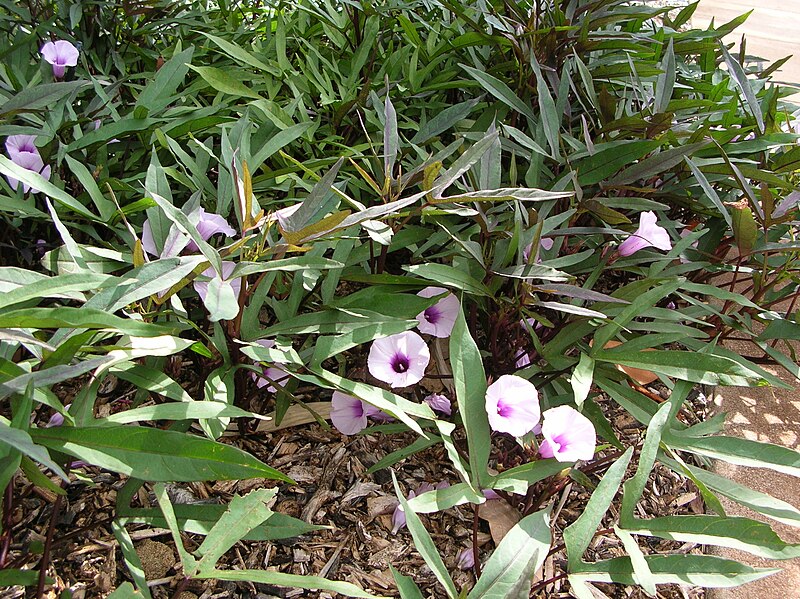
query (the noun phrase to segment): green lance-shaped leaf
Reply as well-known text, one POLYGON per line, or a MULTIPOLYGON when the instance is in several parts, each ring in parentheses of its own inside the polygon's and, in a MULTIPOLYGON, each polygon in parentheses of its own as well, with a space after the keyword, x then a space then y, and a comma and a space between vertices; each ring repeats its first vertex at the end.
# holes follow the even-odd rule
MULTIPOLYGON (((143 597, 146 599, 152 599, 147 582, 143 567, 140 559, 136 551, 132 540, 126 529, 116 520, 112 522, 112 530, 117 540, 126 565, 131 576, 140 592, 139 597, 143 597)), ((120 592, 124 588, 123 584, 116 592, 120 592)))
POLYGON ((563 463, 553 459, 540 459, 510 469, 496 476, 490 483, 488 488, 502 490, 517 494, 524 495, 528 490, 530 486, 538 482, 556 474, 568 468, 568 464, 563 463))
POLYGON ((585 186, 593 185, 607 179, 626 166, 635 162, 656 149, 662 144, 658 141, 644 140, 619 143, 609 143, 596 146, 595 153, 578 161, 575 166, 578 174, 578 181, 580 185, 585 186))
MULTIPOLYGON (((90 291, 106 287, 119 285, 122 281, 118 277, 97 273, 72 273, 43 278, 32 283, 25 284, 5 292, 0 297, 0 309, 33 299, 59 297, 76 292, 90 291)), ((84 297, 79 293, 77 297, 84 297)))
POLYGON ((450 106, 434 116, 423 126, 419 129, 412 139, 410 143, 420 145, 440 134, 451 129, 455 124, 467 117, 478 102, 476 98, 461 103, 450 106))
POLYGON ((560 154, 559 148, 560 142, 559 130, 560 126, 560 120, 558 112, 549 88, 542 74, 541 69, 534 52, 530 52, 530 62, 536 77, 538 104, 546 139, 550 148, 552 157, 559 158, 560 154))
POLYGON ((111 362, 114 358, 109 355, 72 364, 64 364, 22 374, 0 384, 0 399, 16 393, 23 394, 30 384, 33 389, 47 387, 83 375, 111 362))
MULTIPOLYGON (((168 403, 146 406, 116 413, 102 419, 96 420, 97 424, 127 424, 144 421, 159 420, 175 421, 180 420, 208 420, 237 418, 242 417, 268 420, 269 418, 243 410, 235 406, 212 401, 195 401, 191 400, 187 402, 168 403)), ((221 433, 215 435, 216 439, 221 433)))
MULTIPOLYGON (((33 570, 9 569, 0 570, 0 587, 7 588, 14 586, 32 586, 37 584, 39 575, 39 571, 33 570)), ((47 584, 53 584, 52 579, 47 578, 47 584)))
POLYGON ((629 448, 607 471, 585 505, 581 514, 577 520, 565 529, 563 535, 568 558, 569 572, 577 571, 583 554, 588 547, 603 518, 617 493, 630 461, 633 454, 633 448, 629 448))
POLYGON ((464 315, 463 302, 452 331, 449 343, 449 351, 457 402, 466 431, 468 446, 472 484, 484 489, 488 477, 487 466, 490 449, 490 432, 488 418, 485 407, 487 383, 481 356, 477 346, 470 334, 464 315))
POLYGON ((164 109, 172 102, 172 96, 183 81, 188 72, 194 49, 190 47, 174 55, 159 68, 154 79, 146 85, 137 98, 136 108, 142 107, 151 115, 164 109))
POLYGON ((788 559, 800 556, 800 544, 785 543, 767 524, 747 518, 710 515, 662 516, 651 519, 626 519, 625 528, 629 533, 644 534, 672 540, 727 547, 742 550, 758 556, 773 559, 788 559))
MULTIPOLYGON (((492 146, 499 135, 496 130, 490 131, 480 140, 470 147, 460 156, 455 160, 448 170, 441 174, 434 182, 430 194, 435 198, 441 197, 444 191, 481 159, 481 158, 492 146)), ((427 194, 423 191, 423 196, 427 194)))
POLYGON ((800 478, 800 452, 786 447, 741 438, 725 436, 695 437, 697 438, 674 435, 668 435, 665 440, 669 447, 721 460, 736 465, 769 469, 795 476, 800 478))
POLYGON ((728 478, 700 468, 684 463, 680 464, 668 458, 661 458, 662 461, 676 472, 681 473, 686 470, 698 481, 710 489, 754 511, 791 526, 800 527, 800 510, 788 503, 767 494, 746 487, 728 478))
POLYGON ((0 420, 0 442, 13 450, 18 451, 45 466, 65 481, 69 481, 68 477, 58 465, 51 459, 49 454, 41 444, 37 444, 26 431, 12 427, 0 420))
POLYGON ((392 477, 395 491, 405 515, 407 527, 412 536, 416 548, 445 590, 449 599, 456 599, 458 595, 455 585, 446 568, 432 538, 417 514, 412 510, 400 488, 393 470, 392 477))
POLYGON ((105 197, 99 187, 97 182, 92 174, 84 164, 67 154, 65 160, 70 169, 79 181, 91 198, 100 215, 100 219, 107 222, 111 220, 117 208, 113 201, 105 197))
POLYGON ((108 599, 141 599, 144 597, 149 597, 149 591, 147 596, 143 595, 140 591, 133 587, 130 582, 125 582, 121 585, 108 596, 108 599))
POLYGON ((372 466, 366 470, 366 474, 371 474, 379 470, 389 467, 406 458, 439 443, 441 439, 434 435, 429 434, 428 438, 422 437, 418 438, 412 443, 386 455, 372 466))
POLYGON ((460 63, 460 66, 476 80, 480 83, 482 87, 496 98, 511 108, 532 120, 535 120, 535 116, 529 104, 520 99, 505 83, 493 76, 485 72, 460 63))
POLYGON ((231 75, 228 71, 214 67, 189 65, 191 69, 198 73, 207 84, 218 91, 223 93, 242 98, 262 99, 260 96, 249 88, 240 80, 231 75))
MULTIPOLYGON (((184 532, 202 535, 207 535, 226 511, 227 506, 214 504, 176 504, 173 508, 177 521, 184 532)), ((322 529, 323 527, 309 524, 303 521, 281 513, 274 513, 268 522, 253 529, 243 537, 243 540, 260 541, 276 540, 297 537, 304 534, 322 529)), ((158 528, 166 528, 167 524, 162 512, 157 508, 127 508, 121 505, 118 509, 120 524, 136 523, 158 528)))
POLYGON ((397 116, 396 111, 391 101, 388 89, 385 100, 383 149, 384 153, 384 169, 385 175, 388 179, 392 178, 393 169, 397 158, 399 146, 399 140, 397 116))
POLYGON ((664 298, 676 291, 681 286, 682 280, 669 280, 653 288, 638 294, 632 301, 612 322, 599 328, 595 334, 594 339, 592 356, 596 357, 595 352, 602 350, 608 342, 619 332, 625 330, 625 325, 664 298))
POLYGON ((147 323, 119 317, 101 310, 89 308, 59 307, 55 308, 30 308, 7 311, 0 316, 0 328, 37 328, 41 329, 56 328, 101 329, 111 330, 119 333, 142 337, 153 337, 175 333, 176 329, 172 327, 147 323))
POLYGON ((720 47, 724 59, 728 67, 730 74, 744 95, 747 104, 754 116, 758 125, 758 129, 761 134, 765 134, 765 124, 760 104, 758 100, 747 76, 741 64, 731 56, 724 43, 720 42, 720 47))
POLYGON ((102 427, 82 428, 60 427, 31 430, 33 441, 48 448, 63 452, 94 465, 139 479, 153 481, 192 481, 244 479, 262 477, 290 482, 289 478, 240 449, 203 438, 173 431, 133 426, 120 426, 112 428, 102 427))
POLYGON ((138 387, 179 402, 193 402, 192 398, 179 383, 160 370, 139 364, 127 363, 114 365, 110 372, 119 378, 133 384, 138 387))
POLYGON ((664 173, 684 161, 686 157, 693 155, 696 151, 707 146, 709 142, 699 142, 681 146, 673 147, 651 156, 629 167, 609 181, 611 185, 626 185, 664 173))
POLYGON ((197 560, 187 550, 184 545, 181 536, 181 531, 165 486, 163 483, 159 483, 154 486, 153 491, 159 507, 162 512, 168 528, 172 536, 178 552, 185 576, 192 577, 197 573, 197 560))
POLYGON ((580 408, 588 396, 592 384, 595 362, 593 358, 587 354, 581 353, 580 359, 578 364, 573 371, 571 381, 575 402, 580 408))
POLYGON ((623 545, 628 553, 630 561, 634 571, 634 578, 650 597, 656 596, 656 583, 643 553, 633 536, 626 531, 615 525, 614 530, 618 538, 622 541, 623 545))
POLYGON ((526 599, 530 596, 532 576, 543 566, 552 542, 549 518, 549 508, 529 515, 518 522, 506 535, 483 567, 482 575, 468 596, 468 599, 526 599))
POLYGON ((198 31, 203 35, 213 42, 229 56, 241 62, 276 76, 280 76, 280 71, 274 67, 269 66, 260 60, 255 56, 241 47, 226 40, 202 31, 198 31))
POLYGON ((650 474, 654 466, 663 431, 669 419, 671 408, 670 403, 663 403, 652 417, 648 425, 645 441, 642 447, 639 458, 639 464, 635 475, 625 482, 622 502, 620 512, 620 522, 623 527, 628 528, 628 524, 634 520, 634 512, 635 506, 643 492, 650 474))
POLYGON ((212 570, 197 577, 211 579, 254 583, 312 590, 328 591, 350 597, 370 599, 385 599, 371 594, 351 583, 330 580, 321 577, 297 575, 263 570, 212 570))
POLYGON ((711 201, 725 220, 728 226, 732 229, 733 227, 731 216, 729 212, 713 187, 698 166, 688 157, 684 159, 706 195, 711 201))
POLYGON ((319 212, 326 205, 326 201, 331 191, 339 170, 344 160, 340 158, 325 174, 318 182, 296 210, 282 219, 280 223, 281 229, 284 235, 290 235, 298 233, 313 223, 315 218, 322 216, 319 212))
MULTIPOLYGON (((472 478, 476 477, 470 475, 466 462, 458 451, 452 439, 452 434, 455 429, 455 424, 442 420, 437 419, 434 423, 439 431, 440 438, 447 454, 455 470, 466 484, 473 484, 472 478)), ((473 489, 474 494, 479 493, 479 489, 473 489)))
POLYGON ((670 38, 661 63, 662 72, 657 79, 655 92, 655 112, 659 113, 663 113, 667 111, 672 96, 676 78, 676 63, 672 36, 670 38))
POLYGON ((4 117, 13 113, 35 111, 49 108, 55 105, 58 101, 82 87, 90 85, 84 80, 77 81, 46 83, 32 86, 22 90, 0 105, 0 116, 4 117))
MULTIPOLYGON (((708 555, 646 555, 645 559, 656 584, 688 584, 710 588, 730 588, 750 582, 780 571, 779 569, 757 569, 735 561, 708 555)), ((636 584, 631 561, 627 556, 583 565, 580 573, 570 574, 570 579, 628 585, 636 584)))
POLYGON ((741 255, 747 255, 752 251, 758 236, 758 225, 754 217, 751 209, 747 206, 745 201, 743 201, 731 206, 731 213, 732 227, 738 250, 741 255))
POLYGON ((201 557, 197 568, 202 572, 210 570, 228 549, 243 538, 253 529, 261 525, 274 514, 266 505, 277 495, 277 489, 257 489, 244 496, 235 496, 230 502, 226 511, 206 537, 195 553, 201 557))
POLYGON ((121 281, 117 287, 103 289, 86 302, 86 307, 112 312, 145 298, 171 288, 194 272, 206 259, 202 254, 154 260, 126 273, 126 277, 121 281))
POLYGON ((66 192, 60 189, 36 172, 29 170, 17 165, 8 158, 0 154, 0 173, 13 178, 40 191, 60 204, 70 209, 81 216, 93 222, 98 221, 98 217, 94 215, 81 204, 81 203, 66 192))
POLYGON ((491 296, 490 290, 482 283, 461 270, 448 265, 431 263, 426 264, 415 265, 403 267, 406 271, 415 276, 424 278, 442 285, 461 290, 473 295, 491 296))
POLYGON ((460 483, 441 489, 437 489, 420 494, 409 500, 409 504, 416 513, 433 513, 445 510, 458 505, 462 505, 467 503, 480 504, 485 503, 485 498, 482 494, 478 494, 466 483, 460 483))
POLYGON ((626 351, 624 344, 617 348, 593 352, 595 360, 651 371, 680 379, 697 383, 713 385, 757 386, 762 382, 762 377, 731 359, 725 357, 695 352, 675 350, 626 351))
POLYGON ((390 564, 390 568, 399 592, 401 599, 424 599, 422 593, 411 577, 402 575, 390 564))

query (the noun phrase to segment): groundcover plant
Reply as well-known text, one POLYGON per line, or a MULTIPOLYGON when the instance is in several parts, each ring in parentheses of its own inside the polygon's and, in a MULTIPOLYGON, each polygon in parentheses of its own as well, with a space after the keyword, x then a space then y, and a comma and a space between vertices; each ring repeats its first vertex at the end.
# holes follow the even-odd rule
POLYGON ((800 376, 791 342, 797 339, 799 134, 789 89, 772 83, 778 65, 753 64, 722 41, 744 18, 702 31, 690 26, 696 4, 673 10, 617 0, 479 1, 121 2, 1 0, 0 131, 4 144, 0 162, 0 486, 3 490, 0 583, 69 594, 56 548, 72 532, 60 515, 86 484, 114 487, 116 552, 128 573, 111 583, 114 598, 163 596, 164 587, 149 588, 134 542, 147 527, 169 529, 179 558, 175 595, 200 579, 308 589, 351 596, 451 597, 526 597, 558 587, 582 599, 615 592, 610 584, 635 585, 654 596, 658 585, 737 586, 772 573, 711 554, 715 545, 777 560, 800 556, 800 546, 783 542, 764 521, 726 516, 718 498, 724 496, 776 521, 800 525, 797 508, 710 472, 711 459, 798 475, 800 454, 793 449, 722 435, 723 417, 695 413, 698 385, 787 386, 759 365, 771 360, 800 376), (296 572, 225 557, 242 548, 318 534, 320 526, 278 507, 292 477, 247 449, 268 413, 275 424, 302 413, 349 444, 362 435, 406 444, 379 457, 362 476, 397 494, 389 525, 397 535, 409 535, 436 585, 422 585, 422 567, 389 564, 395 587, 296 572), (688 478, 704 508, 695 513, 653 514, 640 501, 657 468, 688 478), (222 503, 178 502, 174 483, 258 479, 256 489, 222 503), (470 509, 475 523, 458 555, 443 555, 443 536, 428 533, 429 516, 470 509), (415 488, 401 486, 403 462, 438 455, 431 480, 415 488), (490 542, 478 515, 491 504, 507 506, 517 518, 490 542), (32 523, 20 514, 32 492, 53 500, 32 523), (592 547, 603 536, 617 539, 620 552, 599 557, 592 547), (754 351, 747 358, 725 347, 729 338, 749 340, 754 351), (610 413, 624 413, 633 424, 623 436, 610 413), (578 497, 579 510, 562 510, 578 497))

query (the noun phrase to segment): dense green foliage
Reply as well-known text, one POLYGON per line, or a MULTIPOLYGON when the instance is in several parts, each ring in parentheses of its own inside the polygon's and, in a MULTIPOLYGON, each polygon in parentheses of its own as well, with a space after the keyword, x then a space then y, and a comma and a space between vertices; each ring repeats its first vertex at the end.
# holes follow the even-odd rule
MULTIPOLYGON (((215 570, 217 560, 240 539, 291 538, 315 528, 266 507, 276 491, 260 490, 221 506, 172 506, 160 482, 260 477, 288 481, 279 471, 218 439, 236 417, 244 428, 272 409, 279 420, 293 402, 299 382, 350 394, 397 418, 372 429, 387 434, 411 430, 445 447, 461 483, 406 501, 399 490, 414 541, 451 598, 459 594, 418 514, 483 500, 484 488, 526 496, 527 513, 491 556, 469 597, 525 597, 551 546, 565 542, 570 586, 577 597, 591 597, 591 581, 641 585, 648 593, 664 582, 731 587, 770 573, 713 556, 643 554, 631 534, 739 548, 777 560, 799 555, 800 547, 784 543, 764 524, 724 516, 715 493, 785 522, 800 524, 799 510, 698 469, 705 457, 798 474, 800 454, 785 448, 722 436, 720 418, 689 427, 677 417, 694 384, 783 385, 778 378, 722 345, 731 334, 746 338, 797 375, 788 339, 796 339, 798 176, 800 149, 787 91, 769 82, 776 66, 752 68, 720 41, 740 20, 702 32, 689 26, 696 5, 670 12, 623 0, 461 3, 440 0, 277 4, 210 2, 17 2, 0 1, 0 137, 31 134, 51 175, 48 180, 0 155, 0 399, 0 488, 8 487, 20 467, 31 482, 62 492, 37 464, 66 479, 72 458, 131 477, 118 498, 116 532, 137 588, 148 595, 125 525, 140 523, 171 528, 187 576, 263 582, 372 597, 352 584, 271 572, 215 570), (501 471, 485 408, 486 382, 514 372, 536 385, 543 410, 568 403, 590 418, 600 438, 596 460, 572 465, 535 457, 532 436, 516 446, 515 467, 501 471), (413 388, 394 389, 359 378, 369 342, 417 327, 417 315, 437 302, 414 294, 431 283, 455 292, 462 305, 449 343, 436 338, 437 366, 458 411, 450 418, 437 416, 413 388), (711 514, 640 519, 634 509, 656 460, 695 481, 711 514), (563 468, 576 483, 594 490, 582 516, 554 538, 548 522, 548 503, 564 486, 563 468), (620 487, 623 493, 617 532, 630 557, 587 564, 582 557, 620 487), (601 393, 629 412, 647 430, 640 445, 624 447, 595 400, 601 393), (139 388, 131 408, 101 419, 96 412, 99 388, 110 374, 139 388), (646 212, 657 214, 672 249, 619 252, 646 212), (81 48, 78 63, 59 81, 38 51, 49 40, 68 40, 81 48), (672 394, 660 406, 616 366, 650 370, 672 394), (199 207, 228 221, 236 235, 203 237, 196 227, 199 207), (130 507, 137 488, 153 483, 159 508, 130 507), (252 380, 261 363, 288 378, 266 390, 252 380), (81 387, 68 410, 54 388, 76 377, 81 387), (183 550, 179 531, 208 535, 194 555, 183 550), (53 411, 64 416, 62 426, 44 427, 53 411), (144 251, 145 218, 156 250, 144 251), (193 364, 191 373, 174 371, 181 356, 193 364), (202 397, 187 394, 187 383, 199 381, 202 397), (41 192, 9 186, 9 176, 41 192), (202 301, 193 283, 207 282, 202 301)), ((402 597, 420 596, 412 581, 395 573, 402 597)), ((384 460, 388 467, 427 443, 384 460)))

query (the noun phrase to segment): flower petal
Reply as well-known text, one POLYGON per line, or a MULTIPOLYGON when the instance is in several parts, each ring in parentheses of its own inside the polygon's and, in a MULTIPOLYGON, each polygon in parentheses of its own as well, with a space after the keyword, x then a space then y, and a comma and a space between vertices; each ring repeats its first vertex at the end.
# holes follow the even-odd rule
POLYGON ((363 407, 362 401, 354 397, 335 390, 332 396, 331 403, 332 407, 330 417, 333 424, 340 432, 346 435, 353 435, 364 429, 367 425, 367 415, 363 407))
POLYGON ((411 330, 373 341, 367 360, 368 369, 371 375, 393 387, 404 387, 417 383, 423 378, 430 359, 429 349, 422 338, 411 330))
POLYGON ((79 51, 75 45, 65 40, 59 40, 55 42, 56 58, 56 63, 65 66, 76 66, 79 58, 79 51))
POLYGON ((503 375, 488 387, 485 396, 485 405, 490 426, 494 431, 507 433, 516 437, 520 437, 531 431, 539 421, 540 411, 538 393, 534 385, 524 378, 513 375, 503 375))
POLYGON ((596 445, 596 435, 594 426, 588 418, 570 406, 564 405, 546 411, 543 415, 542 433, 545 438, 540 447, 540 455, 544 457, 552 457, 561 462, 573 462, 579 460, 588 460, 593 458, 596 445))

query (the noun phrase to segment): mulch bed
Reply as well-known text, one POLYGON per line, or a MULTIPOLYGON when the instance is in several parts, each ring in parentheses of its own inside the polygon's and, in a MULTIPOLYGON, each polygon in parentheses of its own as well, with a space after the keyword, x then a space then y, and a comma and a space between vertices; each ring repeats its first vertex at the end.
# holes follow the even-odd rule
MULTIPOLYGON (((413 433, 389 435, 371 433, 349 438, 314 423, 265 434, 232 437, 228 439, 295 479, 295 486, 261 479, 188 484, 169 488, 173 502, 227 502, 235 493, 244 494, 259 487, 281 487, 273 509, 330 528, 285 541, 239 543, 222 559, 219 568, 252 568, 321 576, 352 582, 381 595, 397 596, 389 565, 414 578, 427 597, 444 596, 434 576, 414 548, 407 528, 393 536, 391 514, 397 503, 387 469, 367 476, 366 470, 384 456, 413 442, 413 433)), ((103 597, 129 577, 111 529, 116 492, 124 482, 123 477, 93 468, 83 468, 67 488, 68 495, 56 523, 49 574, 57 583, 45 596, 56 597, 67 588, 75 599, 103 597)), ((183 580, 169 532, 142 526, 128 526, 146 571, 154 598, 277 597, 333 597, 331 593, 281 589, 260 584, 183 580)), ((16 480, 11 567, 36 568, 49 524, 55 497, 18 476, 16 480)), ((535 583, 533 597, 570 597, 567 580, 558 578, 567 562, 561 543, 561 531, 579 516, 590 494, 575 481, 554 497, 554 549, 535 583)), ((472 545, 473 507, 459 506, 438 514, 421 515, 458 587, 474 584, 474 572, 458 570, 457 558, 461 550, 472 545)), ((637 508, 641 517, 704 512, 703 502, 692 482, 658 465, 637 508)), ((441 446, 434 446, 399 463, 394 468, 406 494, 424 482, 458 481, 441 446)), ((500 499, 481 506, 478 533, 481 560, 485 561, 493 548, 492 533, 513 523, 513 507, 500 499)), ((625 446, 638 444, 643 437, 643 428, 613 402, 601 397, 596 398, 625 446)), ((609 530, 596 536, 585 557, 589 561, 626 555, 621 543, 609 530)), ((699 546, 640 536, 639 541, 644 552, 699 552, 699 546)), ((671 585, 658 587, 660 598, 703 598, 703 589, 671 585)), ((607 597, 645 597, 639 588, 596 584, 607 597)), ((706 409, 704 396, 697 393, 682 414, 688 421, 703 417, 706 409)), ((619 505, 614 503, 600 529, 613 528, 619 505)), ((184 543, 190 551, 198 546, 203 537, 184 534, 184 543)), ((144 490, 137 496, 142 505, 155 506, 152 494, 144 490)), ((1 597, 24 597, 21 587, 0 592, 1 597)), ((589 473, 596 484, 605 468, 589 473)), ((664 390, 650 386, 652 396, 665 395, 664 390)), ((612 447, 598 458, 615 451, 612 447)))

